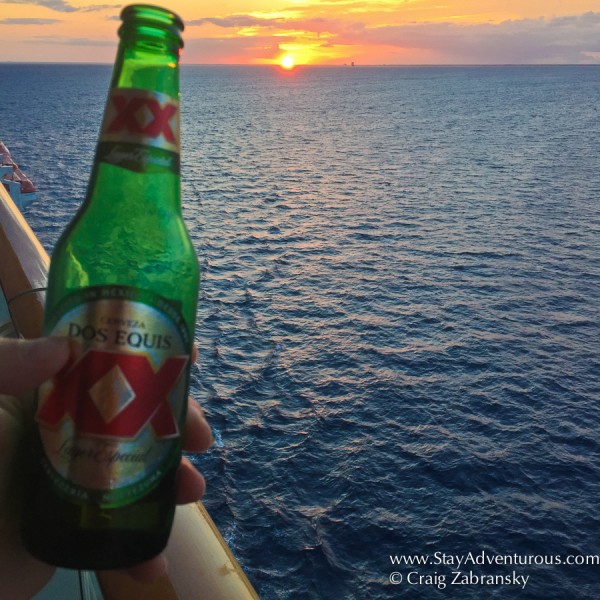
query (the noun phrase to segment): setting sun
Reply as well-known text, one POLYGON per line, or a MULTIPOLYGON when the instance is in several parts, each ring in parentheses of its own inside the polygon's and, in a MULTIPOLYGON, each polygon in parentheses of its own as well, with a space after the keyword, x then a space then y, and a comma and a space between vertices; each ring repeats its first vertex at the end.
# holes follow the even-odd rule
POLYGON ((280 60, 280 65, 285 69, 292 69, 295 65, 295 61, 293 57, 289 54, 285 54, 280 60))

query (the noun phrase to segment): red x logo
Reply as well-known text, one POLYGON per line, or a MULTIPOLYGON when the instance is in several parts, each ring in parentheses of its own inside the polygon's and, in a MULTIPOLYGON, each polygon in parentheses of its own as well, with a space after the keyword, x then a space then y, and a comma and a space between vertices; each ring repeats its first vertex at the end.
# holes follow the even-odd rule
POLYGON ((143 135, 151 137, 157 137, 162 134, 167 142, 175 144, 176 140, 169 121, 177 113, 177 106, 169 102, 164 107, 157 99, 150 97, 137 96, 128 98, 124 95, 112 94, 112 102, 117 114, 107 128, 107 133, 118 133, 124 129, 130 133, 143 135), (138 112, 145 106, 147 111, 138 112))
POLYGON ((169 357, 156 373, 145 355, 126 355, 91 350, 87 352, 69 371, 57 380, 51 390, 41 401, 36 417, 37 422, 54 429, 66 415, 71 418, 78 432, 82 434, 128 438, 134 438, 146 424, 150 424, 158 438, 177 436, 179 432, 169 401, 168 396, 180 377, 187 362, 187 357, 169 357), (118 395, 118 391, 111 391, 111 383, 98 384, 103 381, 112 381, 114 372, 129 396, 123 407, 113 406, 108 417, 102 406, 102 393, 118 395))

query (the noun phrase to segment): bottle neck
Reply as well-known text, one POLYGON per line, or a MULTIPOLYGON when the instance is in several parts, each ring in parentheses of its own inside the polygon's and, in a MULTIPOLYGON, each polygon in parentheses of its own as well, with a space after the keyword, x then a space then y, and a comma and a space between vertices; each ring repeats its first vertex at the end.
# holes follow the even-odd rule
POLYGON ((119 45, 111 82, 111 89, 120 88, 131 88, 147 90, 165 94, 173 98, 179 98, 179 52, 166 40, 153 41, 143 36, 123 38, 119 45))
POLYGON ((144 89, 164 93, 174 98, 179 96, 178 62, 183 43, 181 36, 184 27, 180 18, 175 14, 160 7, 140 4, 127 6, 122 12, 121 16, 123 21, 119 31, 120 40, 111 87, 123 87, 144 89))
POLYGON ((180 211, 179 155, 180 151, 179 126, 179 54, 183 45, 180 35, 184 25, 175 14, 159 7, 147 5, 130 5, 122 11, 123 24, 119 30, 120 41, 104 115, 86 202, 105 205, 129 204, 141 211, 160 202, 162 211, 180 211))
POLYGON ((121 40, 116 60, 108 99, 106 105, 86 202, 136 202, 140 206, 153 202, 161 202, 166 210, 180 211, 179 65, 177 55, 167 43, 150 41, 143 36, 130 36, 121 40), (111 198, 106 197, 109 189, 111 198))

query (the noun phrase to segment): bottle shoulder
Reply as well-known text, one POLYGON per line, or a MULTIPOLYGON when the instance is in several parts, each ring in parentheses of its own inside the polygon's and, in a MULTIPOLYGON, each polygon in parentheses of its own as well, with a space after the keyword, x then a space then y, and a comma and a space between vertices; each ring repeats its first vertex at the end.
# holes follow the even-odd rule
POLYGON ((195 259, 195 252, 185 224, 180 215, 172 214, 150 217, 146 214, 141 219, 128 219, 94 215, 85 211, 64 231, 52 255, 52 261, 63 261, 84 264, 88 271, 105 264, 115 267, 121 267, 135 263, 143 268, 150 263, 174 262, 174 268, 188 259, 195 259))
POLYGON ((47 308, 52 311, 64 296, 86 287, 117 285, 126 285, 153 292, 166 298, 183 304, 187 315, 195 314, 199 280, 199 268, 196 254, 183 220, 173 218, 159 229, 141 228, 131 224, 111 225, 97 222, 96 228, 83 214, 65 233, 57 245, 52 255, 48 281, 47 308))

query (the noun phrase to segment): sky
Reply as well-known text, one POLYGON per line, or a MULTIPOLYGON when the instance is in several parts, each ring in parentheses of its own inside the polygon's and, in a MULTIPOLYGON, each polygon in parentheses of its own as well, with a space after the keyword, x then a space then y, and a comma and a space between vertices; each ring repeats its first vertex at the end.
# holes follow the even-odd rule
MULTIPOLYGON (((182 64, 277 64, 288 54, 288 62, 298 64, 369 65, 394 64, 600 64, 600 0, 226 0, 218 2, 202 0, 158 0, 160 4, 179 14, 186 23, 182 64)), ((106 0, 0 0, 0 61, 112 63, 115 55, 120 11, 124 4, 97 4, 106 0)))

